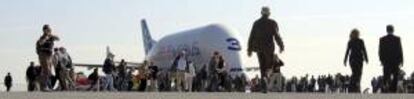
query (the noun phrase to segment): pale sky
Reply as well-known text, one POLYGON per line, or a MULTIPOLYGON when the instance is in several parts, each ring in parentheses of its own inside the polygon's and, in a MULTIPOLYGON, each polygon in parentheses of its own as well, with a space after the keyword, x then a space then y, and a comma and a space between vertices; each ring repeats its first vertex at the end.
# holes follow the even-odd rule
MULTIPOLYGON (((260 7, 267 6, 271 7, 272 18, 278 21, 282 37, 286 44, 286 51, 281 55, 286 64, 282 71, 288 78, 295 75, 301 76, 307 73, 317 75, 321 74, 336 73, 350 74, 350 67, 344 67, 342 62, 349 33, 354 28, 359 28, 362 37, 365 41, 370 61, 364 68, 362 84, 364 88, 369 87, 371 78, 382 73, 378 57, 378 39, 385 34, 385 26, 392 23, 395 27, 396 35, 401 35, 405 57, 405 64, 403 68, 409 75, 414 70, 413 55, 414 45, 410 44, 414 37, 413 33, 414 1, 410 0, 120 0, 0 0, 0 67, 0 77, 4 77, 7 72, 11 72, 15 80, 16 90, 24 90, 25 81, 24 76, 25 70, 30 61, 37 61, 35 50, 35 42, 41 34, 41 28, 43 24, 51 24, 54 33, 62 39, 56 45, 66 47, 76 62, 102 63, 105 56, 105 47, 109 45, 118 58, 124 58, 130 61, 142 61, 144 57, 139 21, 143 18, 147 19, 152 36, 157 40, 166 35, 181 31, 214 23, 219 23, 235 29, 246 41, 253 22, 260 17, 260 7)), ((245 54, 243 59, 257 61, 255 57, 247 58, 245 54)), ((246 65, 258 65, 253 62, 246 65)), ((5 89, 1 85, 0 90, 5 89)))

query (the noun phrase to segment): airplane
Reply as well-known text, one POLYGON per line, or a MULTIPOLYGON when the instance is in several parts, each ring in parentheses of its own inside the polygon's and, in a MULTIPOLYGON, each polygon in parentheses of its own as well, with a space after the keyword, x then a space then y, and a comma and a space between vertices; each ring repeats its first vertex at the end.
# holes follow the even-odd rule
POLYGON ((255 71, 258 71, 258 67, 247 67, 243 66, 241 57, 242 47, 240 43, 240 38, 235 30, 220 24, 212 24, 192 29, 171 34, 164 37, 157 41, 155 41, 152 37, 145 19, 142 19, 141 22, 142 34, 146 59, 147 60, 152 62, 156 65, 164 69, 168 69, 170 68, 175 57, 183 51, 185 51, 188 59, 192 61, 195 65, 195 70, 200 70, 204 66, 208 64, 212 56, 215 51, 219 52, 225 59, 228 71, 230 71, 230 75, 234 76, 244 74, 247 76, 253 76, 252 74, 248 74, 246 68, 247 69, 255 71))
MULTIPOLYGON (((104 65, 102 64, 97 64, 81 63, 73 63, 74 66, 79 67, 85 67, 89 70, 93 69, 94 68, 100 68, 104 65)), ((133 69, 138 68, 144 64, 137 62, 131 62, 125 61, 126 65, 127 68, 131 68, 133 69)), ((106 55, 109 56, 114 56, 114 54, 110 51, 110 47, 108 45, 106 48, 106 55)), ((116 66, 120 66, 118 65, 122 62, 118 61, 116 61, 114 62, 116 66)))
MULTIPOLYGON (((193 62, 195 66, 196 71, 200 70, 204 66, 208 66, 210 59, 215 51, 219 52, 223 57, 225 59, 228 71, 230 71, 230 75, 233 77, 243 74, 249 79, 258 74, 258 66, 254 67, 249 67, 243 66, 241 56, 242 47, 240 43, 239 38, 236 31, 223 25, 219 24, 212 24, 197 28, 179 32, 168 35, 164 37, 157 41, 153 39, 149 30, 146 20, 142 18, 141 23, 143 44, 146 57, 145 56, 145 60, 151 62, 162 70, 170 69, 174 59, 177 55, 183 51, 186 51, 187 58, 193 62)), ((102 67, 102 64, 75 64, 75 66, 91 68, 92 67, 102 67)), ((138 68, 137 67, 142 65, 142 63, 136 62, 128 62, 126 63, 131 64, 126 67, 138 68)), ((107 54, 111 54, 109 48, 107 48, 107 54)))

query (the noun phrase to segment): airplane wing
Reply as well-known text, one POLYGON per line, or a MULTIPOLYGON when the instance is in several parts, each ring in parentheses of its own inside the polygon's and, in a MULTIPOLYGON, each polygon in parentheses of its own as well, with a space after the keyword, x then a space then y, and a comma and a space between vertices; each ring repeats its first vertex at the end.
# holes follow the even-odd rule
MULTIPOLYGON (((103 64, 96 64, 82 63, 73 63, 75 64, 72 66, 78 67, 85 67, 89 70, 95 68, 102 68, 103 64)), ((142 64, 143 63, 131 62, 125 62, 127 63, 126 67, 129 68, 137 68, 141 66, 142 64)), ((119 66, 119 63, 121 62, 115 62, 115 66, 119 66)))
MULTIPOLYGON (((93 64, 89 63, 73 63, 73 66, 78 67, 85 67, 89 70, 95 68, 102 68, 103 66, 103 64, 99 64, 98 62, 98 64, 92 63, 93 64)), ((143 63, 133 62, 129 62, 125 61, 127 69, 128 68, 137 68, 143 65, 141 64, 143 63)), ((107 46, 106 49, 106 53, 107 57, 113 57, 114 55, 110 50, 109 46, 107 46)), ((120 66, 118 65, 122 62, 118 61, 115 61, 115 66, 120 66)))
POLYGON ((260 71, 260 68, 258 67, 246 67, 245 70, 248 71, 260 71))
MULTIPOLYGON (((142 65, 142 63, 134 62, 124 62, 128 65, 126 66, 136 66, 137 67, 142 65)), ((114 62, 117 64, 120 64, 120 62, 118 61, 114 62)))
POLYGON ((92 64, 78 63, 74 63, 73 66, 78 67, 85 67, 89 70, 90 70, 94 68, 101 68, 102 66, 102 64, 92 64))

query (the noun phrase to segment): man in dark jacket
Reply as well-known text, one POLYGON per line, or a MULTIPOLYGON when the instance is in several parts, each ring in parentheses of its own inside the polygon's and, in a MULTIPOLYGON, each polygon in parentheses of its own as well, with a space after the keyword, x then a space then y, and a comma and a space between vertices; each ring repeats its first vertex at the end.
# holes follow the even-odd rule
POLYGON ((12 86, 12 78, 10 73, 8 73, 4 80, 5 85, 7 89, 6 91, 9 92, 12 86))
POLYGON ((28 83, 28 89, 29 93, 30 91, 34 91, 36 88, 36 79, 39 73, 37 71, 35 65, 34 67, 34 62, 30 62, 30 66, 27 68, 26 73, 26 79, 28 83))
POLYGON ((388 35, 385 36, 380 39, 379 51, 379 55, 381 63, 382 63, 383 67, 384 78, 383 79, 385 86, 388 86, 384 92, 396 92, 396 90, 398 79, 396 79, 398 76, 400 68, 403 64, 403 54, 401 42, 400 37, 394 35, 394 29, 392 25, 388 25, 387 27, 387 31, 388 35))
POLYGON ((128 86, 128 80, 127 75, 128 77, 127 66, 126 68, 127 64, 124 59, 121 59, 121 61, 117 67, 116 66, 117 74, 117 75, 115 79, 115 85, 116 89, 120 90, 125 91, 129 88, 127 88, 128 86))
POLYGON ((105 78, 106 82, 105 80, 104 90, 115 91, 116 89, 114 87, 114 80, 113 73, 115 69, 115 64, 113 60, 114 56, 115 55, 109 54, 105 60, 104 64, 103 65, 103 69, 102 69, 105 75, 105 78))
POLYGON ((95 87, 100 87, 95 85, 98 85, 99 80, 98 69, 99 68, 95 68, 92 73, 88 76, 88 80, 92 83, 90 83, 90 88, 89 86, 88 90, 91 90, 95 87))
POLYGON ((270 9, 267 7, 263 7, 261 12, 262 16, 261 18, 254 22, 253 28, 250 35, 248 42, 248 56, 251 56, 252 52, 256 52, 257 56, 258 56, 260 68, 261 76, 263 79, 261 80, 262 90, 265 94, 267 91, 266 81, 267 77, 266 72, 268 71, 272 64, 273 59, 273 55, 275 48, 274 43, 274 39, 278 45, 280 49, 280 53, 284 51, 284 45, 280 36, 279 35, 279 30, 277 22, 269 18, 270 14, 270 9))

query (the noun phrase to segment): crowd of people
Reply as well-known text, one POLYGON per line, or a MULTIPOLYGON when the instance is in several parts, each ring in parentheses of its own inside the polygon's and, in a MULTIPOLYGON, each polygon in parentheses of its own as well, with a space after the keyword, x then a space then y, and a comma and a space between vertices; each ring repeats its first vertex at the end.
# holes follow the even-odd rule
POLYGON ((38 90, 43 91, 66 90, 75 90, 75 81, 74 68, 72 64, 72 60, 69 54, 67 53, 66 48, 62 47, 55 47, 54 42, 60 39, 56 36, 51 34, 52 31, 49 25, 43 25, 43 34, 40 38, 36 43, 36 53, 38 53, 40 66, 36 66, 34 62, 30 62, 30 64, 26 71, 26 78, 28 86, 28 91, 34 91, 38 90), (55 88, 55 84, 59 84, 57 88, 55 88), (54 76, 52 72, 52 71, 54 71, 54 76))
MULTIPOLYGON (((99 68, 95 68, 93 72, 87 77, 81 73, 75 74, 71 58, 64 47, 55 47, 54 42, 58 41, 59 37, 52 35, 52 30, 49 25, 43 25, 43 34, 36 43, 36 52, 39 57, 39 61, 40 65, 36 67, 35 62, 30 62, 30 64, 26 71, 26 78, 28 85, 28 91, 61 91, 84 90, 123 91, 133 91, 131 90, 141 91, 210 91, 214 92, 219 91, 231 91, 232 89, 233 80, 230 76, 224 58, 220 54, 220 52, 214 52, 210 61, 199 70, 195 70, 195 65, 187 56, 184 49, 176 58, 172 60, 171 68, 167 69, 161 69, 152 62, 146 61, 140 66, 137 68, 126 67, 127 63, 123 59, 120 63, 116 63, 114 60, 115 55, 109 53, 102 66, 102 72, 104 76, 100 76, 99 68), (87 85, 87 88, 82 88, 81 85, 87 85)), ((238 82, 244 81, 245 77, 242 79, 237 77, 238 82)), ((242 87, 242 85, 237 85, 237 87, 242 87)))
MULTIPOLYGON (((282 77, 282 79, 277 81, 278 82, 273 82, 274 85, 281 84, 281 86, 268 87, 268 90, 274 92, 307 92, 330 93, 352 93, 352 81, 351 76, 338 73, 339 74, 333 75, 329 75, 331 74, 325 75, 311 76, 307 75, 300 77, 292 76, 294 77, 288 78, 282 77)), ((396 93, 414 93, 414 73, 407 77, 405 76, 405 72, 401 70, 398 79, 397 89, 396 93)), ((387 93, 388 87, 383 81, 383 75, 376 77, 372 78, 371 83, 371 88, 367 88, 363 89, 362 93, 387 93)), ((260 78, 257 76, 251 80, 252 91, 257 92, 261 90, 259 84, 260 78)))
POLYGON ((172 62, 171 67, 167 69, 156 66, 153 62, 147 61, 143 62, 143 64, 137 68, 128 68, 125 61, 123 59, 117 67, 113 60, 115 55, 108 55, 103 65, 102 70, 105 76, 99 76, 97 67, 87 78, 84 74, 85 81, 90 83, 90 87, 86 90, 117 91, 168 91, 191 92, 199 91, 218 92, 227 92, 236 90, 243 91, 246 84, 246 77, 240 76, 232 77, 227 70, 226 64, 224 59, 219 52, 214 52, 210 61, 207 65, 202 66, 201 69, 196 70, 195 65, 190 59, 186 57, 186 52, 182 51, 172 62))
POLYGON ((76 86, 74 85, 76 84, 75 79, 76 76, 74 72, 74 68, 71 61, 69 54, 67 53, 65 48, 61 47, 62 48, 58 48, 54 49, 54 52, 52 60, 52 67, 54 72, 54 76, 50 70, 51 73, 46 80, 47 81, 43 81, 41 73, 42 73, 42 71, 41 66, 36 66, 34 62, 30 62, 30 64, 26 71, 26 78, 28 86, 28 91, 34 91, 39 90, 44 91, 65 90, 75 90, 76 86))
POLYGON ((332 93, 345 93, 349 92, 350 86, 350 77, 339 73, 335 75, 320 75, 316 77, 312 75, 313 76, 306 75, 302 77, 298 77, 294 76, 292 78, 288 79, 287 80, 284 76, 279 82, 272 82, 275 83, 281 83, 281 86, 268 88, 269 90, 279 92, 311 92, 332 93))
MULTIPOLYGON (((397 78, 397 83, 396 92, 399 93, 414 93, 414 73, 413 73, 407 77, 406 78, 406 73, 404 71, 400 70, 399 75, 397 78)), ((387 87, 390 86, 383 82, 383 76, 381 75, 382 76, 374 77, 372 78, 371 83, 372 89, 372 93, 381 93, 387 90, 387 87)))

